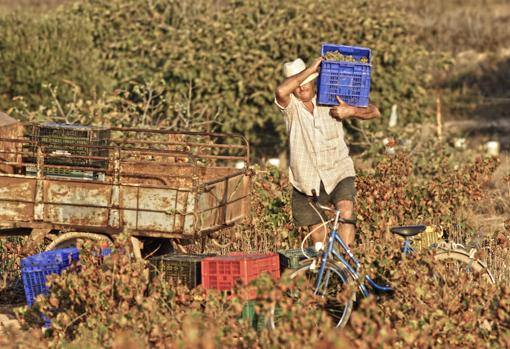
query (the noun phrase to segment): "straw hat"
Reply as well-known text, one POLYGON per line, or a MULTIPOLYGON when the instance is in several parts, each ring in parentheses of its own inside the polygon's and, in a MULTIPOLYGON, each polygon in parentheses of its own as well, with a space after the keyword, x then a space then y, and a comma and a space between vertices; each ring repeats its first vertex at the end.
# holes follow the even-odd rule
MULTIPOLYGON (((285 78, 296 75, 306 69, 306 66, 304 62, 301 58, 297 58, 297 59, 291 62, 284 63, 283 69, 285 78)), ((319 74, 317 73, 313 73, 305 79, 300 85, 301 86, 302 86, 311 81, 315 79, 316 79, 319 74)))

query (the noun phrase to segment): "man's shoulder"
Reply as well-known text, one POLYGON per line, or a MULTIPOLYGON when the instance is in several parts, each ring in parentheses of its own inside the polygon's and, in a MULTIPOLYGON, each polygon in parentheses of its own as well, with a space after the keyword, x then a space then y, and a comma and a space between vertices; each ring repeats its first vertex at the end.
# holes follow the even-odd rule
POLYGON ((295 113, 297 110, 296 108, 299 101, 292 93, 290 96, 289 102, 285 107, 281 105, 278 101, 276 97, 275 98, 274 102, 280 111, 281 111, 287 114, 291 113, 295 113))

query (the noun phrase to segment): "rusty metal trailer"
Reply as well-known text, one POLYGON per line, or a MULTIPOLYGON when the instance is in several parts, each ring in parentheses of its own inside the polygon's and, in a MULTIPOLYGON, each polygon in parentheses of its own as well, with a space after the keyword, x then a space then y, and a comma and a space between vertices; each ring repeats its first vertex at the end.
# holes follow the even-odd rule
POLYGON ((0 235, 24 235, 33 233, 63 236, 68 233, 90 233, 109 238, 122 232, 141 238, 196 239, 249 218, 250 205, 249 143, 240 135, 200 132, 177 132, 161 129, 115 128, 103 129, 107 137, 97 142, 77 143, 71 138, 53 136, 33 137, 33 125, 12 124, 0 126, 0 235))

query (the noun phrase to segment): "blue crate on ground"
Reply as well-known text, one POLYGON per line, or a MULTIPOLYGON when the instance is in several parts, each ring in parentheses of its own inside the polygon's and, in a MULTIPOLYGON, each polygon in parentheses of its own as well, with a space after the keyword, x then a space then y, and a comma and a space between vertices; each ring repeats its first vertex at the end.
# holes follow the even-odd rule
POLYGON ((67 248, 56 250, 43 252, 29 257, 23 258, 21 262, 22 272, 22 278, 27 302, 28 306, 32 306, 36 297, 41 294, 48 295, 48 289, 46 285, 46 276, 52 274, 59 274, 64 270, 70 266, 73 261, 77 261, 79 257, 79 253, 77 248, 67 248))
POLYGON ((368 48, 349 46, 330 44, 323 44, 321 47, 321 56, 329 52, 339 51, 342 55, 351 56, 358 62, 347 62, 328 60, 322 61, 319 74, 317 86, 317 100, 318 104, 333 106, 338 105, 336 95, 348 104, 353 106, 364 107, 368 106, 370 90, 371 72, 371 52, 368 48), (359 63, 360 58, 366 58, 369 63, 359 63))
POLYGON ((112 252, 112 248, 102 248, 101 252, 101 256, 104 257, 109 256, 111 255, 113 251, 112 252))

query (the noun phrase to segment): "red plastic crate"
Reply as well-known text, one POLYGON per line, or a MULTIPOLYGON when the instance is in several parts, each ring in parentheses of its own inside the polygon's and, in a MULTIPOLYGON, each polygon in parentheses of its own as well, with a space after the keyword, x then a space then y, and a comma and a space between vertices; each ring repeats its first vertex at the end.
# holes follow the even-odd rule
POLYGON ((280 278, 280 270, 279 255, 276 253, 240 253, 236 252, 223 256, 209 257, 202 260, 202 284, 205 289, 226 290, 231 290, 239 279, 243 285, 248 285, 251 281, 255 279, 264 272, 268 273, 275 279, 280 278))

